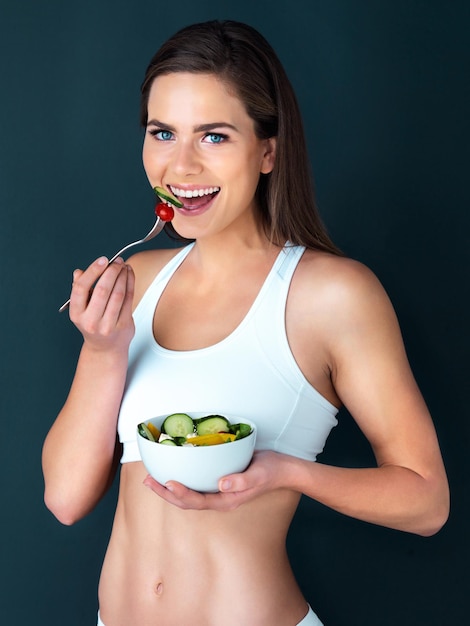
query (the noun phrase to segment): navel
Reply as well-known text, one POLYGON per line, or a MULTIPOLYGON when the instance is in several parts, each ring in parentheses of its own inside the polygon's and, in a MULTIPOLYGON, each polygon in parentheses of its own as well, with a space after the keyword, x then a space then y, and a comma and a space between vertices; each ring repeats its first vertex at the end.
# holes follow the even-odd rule
POLYGON ((154 591, 157 596, 161 596, 163 593, 163 584, 161 581, 157 583, 156 584, 154 587, 154 591))

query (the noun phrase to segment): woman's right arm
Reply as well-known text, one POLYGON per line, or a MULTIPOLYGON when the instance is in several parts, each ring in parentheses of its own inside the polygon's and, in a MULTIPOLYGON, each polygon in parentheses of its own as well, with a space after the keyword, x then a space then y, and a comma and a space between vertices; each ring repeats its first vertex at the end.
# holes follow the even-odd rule
POLYGON ((70 318, 83 335, 84 341, 73 382, 67 400, 47 436, 43 448, 43 470, 45 482, 45 504, 63 524, 72 524, 90 512, 110 485, 117 467, 119 449, 116 438, 116 424, 126 378, 129 345, 134 333, 132 306, 134 287, 134 275, 132 269, 120 259, 107 267, 107 259, 99 258, 86 271, 75 270, 70 305, 70 318))

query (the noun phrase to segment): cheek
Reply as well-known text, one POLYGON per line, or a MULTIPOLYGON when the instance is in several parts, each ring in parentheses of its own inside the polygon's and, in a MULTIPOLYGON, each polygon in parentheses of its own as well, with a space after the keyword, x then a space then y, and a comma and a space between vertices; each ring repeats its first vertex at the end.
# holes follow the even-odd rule
POLYGON ((146 143, 145 140, 143 145, 142 152, 142 160, 144 168, 147 172, 150 163, 149 156, 149 151, 146 143))
POLYGON ((142 160, 144 168, 148 176, 160 169, 161 165, 157 156, 150 143, 145 140, 142 151, 142 160))

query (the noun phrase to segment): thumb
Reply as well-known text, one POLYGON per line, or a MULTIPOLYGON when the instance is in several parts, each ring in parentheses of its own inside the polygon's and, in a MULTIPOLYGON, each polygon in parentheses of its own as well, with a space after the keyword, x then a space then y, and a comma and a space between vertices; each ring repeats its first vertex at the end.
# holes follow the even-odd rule
POLYGON ((244 474, 232 474, 234 475, 225 476, 219 480, 219 490, 226 493, 235 492, 245 491, 248 487, 246 478, 244 474))

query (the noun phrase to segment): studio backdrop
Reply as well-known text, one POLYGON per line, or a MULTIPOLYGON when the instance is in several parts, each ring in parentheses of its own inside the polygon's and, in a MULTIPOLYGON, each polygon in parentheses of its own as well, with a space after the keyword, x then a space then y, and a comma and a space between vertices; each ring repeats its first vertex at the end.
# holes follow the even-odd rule
MULTIPOLYGON (((413 370, 433 415, 453 491, 450 521, 438 535, 427 539, 351 520, 303 498, 289 535, 288 547, 295 573, 307 598, 327 626, 436 626, 465 624, 469 586, 468 485, 469 417, 464 391, 468 389, 468 221, 469 3, 431 0, 293 0, 276 2, 237 0, 216 1, 84 0, 80 2, 0 0, 0 192, 2 269, 0 273, 2 469, 1 473, 2 521, 0 571, 0 623, 15 626, 92 626, 96 623, 97 581, 112 522, 116 485, 90 515, 72 527, 63 527, 45 508, 40 460, 42 443, 68 392, 80 345, 80 335, 58 307, 68 297, 73 270, 144 235, 153 223, 153 195, 141 166, 142 131, 138 122, 139 88, 147 62, 164 39, 184 25, 213 18, 230 18, 248 22, 261 31, 278 51, 297 92, 304 119, 320 211, 333 239, 346 253, 370 266, 385 286, 397 310, 413 370)), ((319 461, 356 467, 374 463, 370 449, 347 412, 343 411, 319 461)), ((162 235, 152 246, 173 245, 162 235)))

